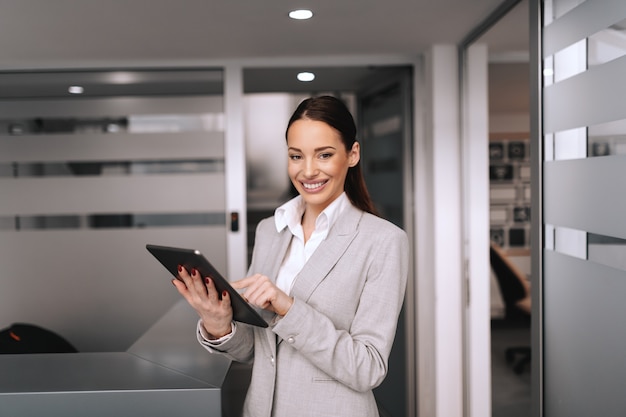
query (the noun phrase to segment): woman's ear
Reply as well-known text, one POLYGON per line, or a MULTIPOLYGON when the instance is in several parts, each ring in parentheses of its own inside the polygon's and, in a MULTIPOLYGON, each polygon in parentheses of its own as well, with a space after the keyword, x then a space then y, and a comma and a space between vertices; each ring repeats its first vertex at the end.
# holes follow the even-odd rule
POLYGON ((356 166, 357 164, 360 160, 360 146, 359 142, 355 141, 353 144, 348 156, 349 162, 349 166, 352 167, 356 166))

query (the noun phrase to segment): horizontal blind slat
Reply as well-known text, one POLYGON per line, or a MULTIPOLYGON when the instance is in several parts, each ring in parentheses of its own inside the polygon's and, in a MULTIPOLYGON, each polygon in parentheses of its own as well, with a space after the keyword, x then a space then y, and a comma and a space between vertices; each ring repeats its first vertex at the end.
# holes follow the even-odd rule
POLYGON ((223 96, 177 96, 175 97, 110 97, 96 98, 52 99, 48 100, 40 99, 12 101, 0 100, 0 114, 2 118, 31 118, 40 117, 58 118, 69 117, 73 118, 114 117, 136 115, 165 114, 185 114, 220 113, 224 111, 223 96))
POLYGON ((175 159, 211 159, 224 157, 224 132, 193 132, 191 133, 156 133, 134 134, 86 134, 50 135, 0 136, 0 162, 11 162, 102 161, 162 160, 175 159))
POLYGON ((626 3, 622 0, 587 0, 543 29, 543 54, 544 58, 548 57, 563 49, 604 29, 622 20, 626 13, 626 3))
POLYGON ((626 73, 626 56, 624 56, 552 85, 544 89, 544 133, 551 133, 614 121, 626 119, 626 108, 623 104, 623 99, 626 95, 626 82, 620 82, 626 73))
POLYGON ((544 162, 544 222, 550 224, 598 234, 626 239, 626 224, 623 220, 626 209, 626 182, 622 179, 626 177, 626 156, 618 155, 604 157, 559 161, 544 162))
POLYGON ((88 177, 0 178, 0 215, 41 215, 107 213, 142 213, 223 212, 225 206, 224 173, 213 173, 211 174, 191 174, 108 177, 88 177))

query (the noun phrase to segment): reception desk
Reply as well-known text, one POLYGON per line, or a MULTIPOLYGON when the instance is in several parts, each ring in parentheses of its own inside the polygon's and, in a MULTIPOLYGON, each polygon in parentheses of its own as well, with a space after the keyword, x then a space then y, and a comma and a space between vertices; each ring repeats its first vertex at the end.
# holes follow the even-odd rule
POLYGON ((185 302, 180 301, 125 352, 0 355, 0 417, 68 416, 111 417, 173 416, 180 417, 212 417, 233 416, 239 413, 249 378, 249 367, 233 363, 222 356, 208 353, 195 341, 194 330, 197 317, 185 302))

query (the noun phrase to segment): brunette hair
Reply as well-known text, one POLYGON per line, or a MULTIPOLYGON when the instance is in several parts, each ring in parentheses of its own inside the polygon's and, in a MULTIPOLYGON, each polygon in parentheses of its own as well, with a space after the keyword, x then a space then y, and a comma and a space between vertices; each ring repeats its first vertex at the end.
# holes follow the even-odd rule
MULTIPOLYGON (((289 129, 294 122, 298 120, 304 119, 324 122, 333 128, 339 133, 347 152, 351 151, 353 145, 356 141, 356 137, 357 129, 353 118, 350 112, 344 103, 340 100, 332 96, 320 96, 306 99, 300 103, 289 120, 286 131, 286 136, 289 129)), ((351 203, 361 210, 377 215, 377 211, 372 201, 366 186, 359 161, 354 167, 349 167, 344 186, 344 190, 351 203)))

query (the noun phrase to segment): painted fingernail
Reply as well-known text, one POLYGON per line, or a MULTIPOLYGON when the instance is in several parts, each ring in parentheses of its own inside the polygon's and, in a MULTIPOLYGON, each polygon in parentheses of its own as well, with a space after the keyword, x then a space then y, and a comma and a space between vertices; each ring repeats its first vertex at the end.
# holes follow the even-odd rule
POLYGON ((207 276, 205 279, 205 283, 208 284, 210 283, 210 280, 207 276))
POLYGON ((228 295, 227 291, 224 290, 222 293, 222 297, 226 297, 228 295))
POLYGON ((192 276, 195 276, 197 273, 197 271, 194 267, 191 272, 192 276))
POLYGON ((182 269, 182 265, 178 265, 178 272, 182 272, 183 268, 182 269))

